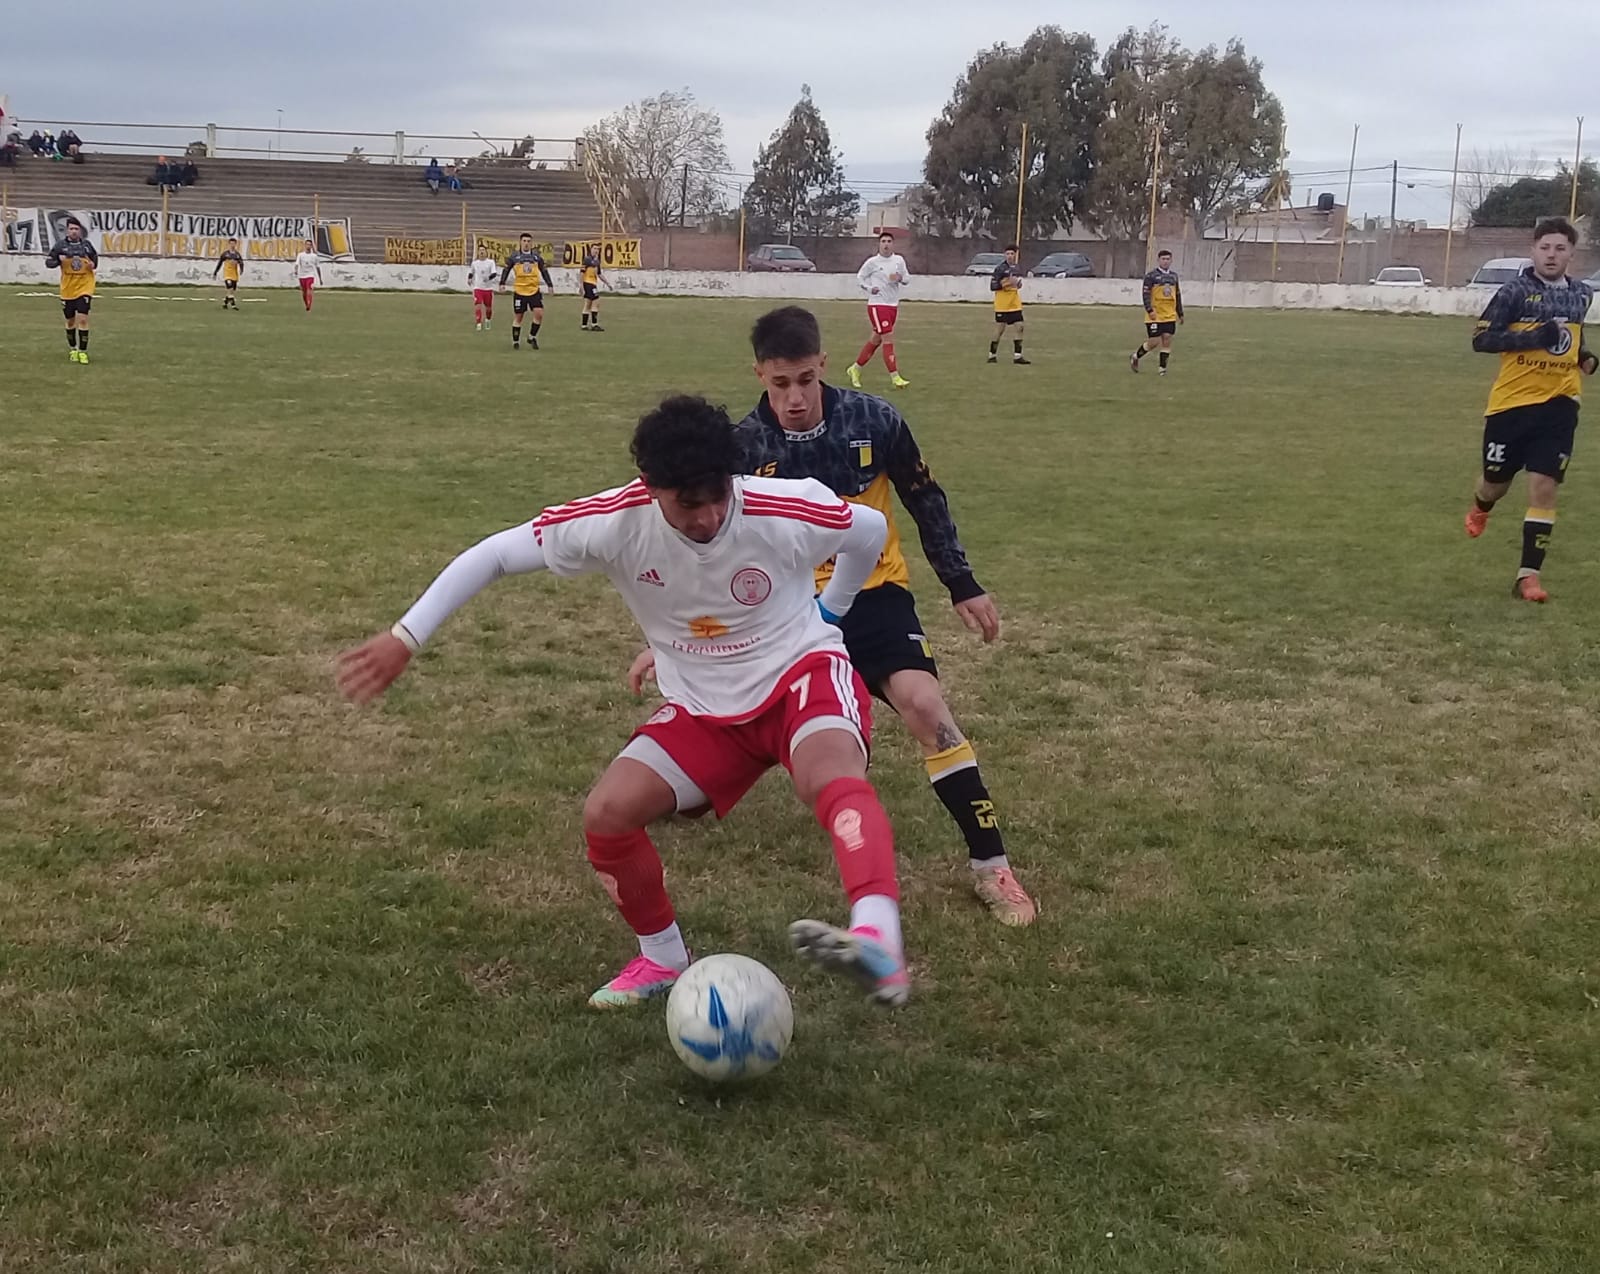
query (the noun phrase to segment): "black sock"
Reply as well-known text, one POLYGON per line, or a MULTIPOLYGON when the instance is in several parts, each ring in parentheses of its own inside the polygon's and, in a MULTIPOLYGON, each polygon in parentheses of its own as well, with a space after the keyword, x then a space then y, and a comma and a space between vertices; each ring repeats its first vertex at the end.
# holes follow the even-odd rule
POLYGON ((969 745, 963 745, 951 752, 962 754, 952 757, 949 752, 927 761, 931 776, 935 766, 953 760, 959 768, 946 770, 933 779, 934 790, 960 829, 967 844, 970 859, 981 861, 1004 856, 1005 848, 994 807, 969 745))
POLYGON ((80 350, 87 351, 89 344, 89 338, 90 332, 86 329, 78 331, 78 340, 80 350))
POLYGON ((1142 359, 1149 351, 1142 345, 1134 351, 1133 359, 1136 363, 1142 360, 1142 359))
POLYGON ((529 324, 529 333, 530 341, 536 339, 542 324, 536 321, 529 324))
POLYGON ((516 347, 520 345, 521 331, 521 324, 514 324, 512 328, 513 346, 516 347))
POLYGON ((78 334, 76 328, 66 328, 66 337, 70 348, 75 350, 78 346, 77 336, 78 334))
POLYGON ((590 316, 588 311, 583 311, 580 316, 580 326, 586 329, 589 325, 590 316))
POLYGON ((1014 357, 1021 358, 1023 351, 1023 341, 1019 339, 1013 341, 1014 357))
POLYGON ((1480 496, 1475 495, 1474 500, 1475 505, 1478 510, 1486 514, 1492 512, 1496 502, 1486 501, 1480 496))
POLYGON ((997 352, 999 344, 999 340, 994 340, 990 342, 989 351, 991 355, 995 355, 997 352))
POLYGON ((1554 523, 1555 513, 1553 509, 1528 508, 1523 525, 1523 543, 1521 565, 1522 571, 1536 573, 1542 569, 1554 523))
POLYGON ((1159 357, 1159 366, 1164 371, 1168 366, 1170 355, 1170 351, 1161 351, 1159 357))

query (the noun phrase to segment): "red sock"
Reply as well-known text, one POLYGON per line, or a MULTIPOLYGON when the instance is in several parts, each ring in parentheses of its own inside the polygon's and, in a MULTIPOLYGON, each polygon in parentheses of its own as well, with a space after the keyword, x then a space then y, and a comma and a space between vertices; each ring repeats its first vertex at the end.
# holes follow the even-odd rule
POLYGON ((483 307, 481 303, 474 303, 475 322, 481 323, 483 319, 483 307))
POLYGON ((882 347, 884 363, 891 374, 897 373, 897 360, 892 346, 886 343, 882 347))
POLYGON ((893 834, 887 814, 871 784, 863 779, 840 778, 828 784, 819 795, 814 814, 831 837, 845 892, 852 903, 867 895, 882 895, 898 901, 893 834))
POLYGON ((485 301, 485 316, 492 320, 493 302, 492 296, 485 301))
POLYGON ((859 366, 865 366, 870 362, 877 350, 877 346, 872 342, 868 342, 862 349, 855 363, 859 366))
POLYGON ((585 832, 589 859, 604 886, 626 921, 637 935, 658 934, 674 923, 675 913, 664 887, 663 870, 659 856, 646 831, 639 829, 621 836, 607 836, 585 832))

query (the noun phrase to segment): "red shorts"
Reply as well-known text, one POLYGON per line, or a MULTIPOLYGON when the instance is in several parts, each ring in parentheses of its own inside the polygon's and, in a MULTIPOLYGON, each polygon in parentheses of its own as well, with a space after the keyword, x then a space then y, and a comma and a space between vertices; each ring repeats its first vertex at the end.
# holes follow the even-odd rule
POLYGON ((492 306, 494 295, 493 289, 478 289, 474 288, 473 297, 475 304, 479 304, 492 306))
POLYGON ((898 307, 869 304, 868 309, 869 322, 875 334, 882 336, 893 332, 898 314, 898 307))
POLYGON ((304 292, 308 292, 315 286, 316 280, 310 277, 303 277, 298 279, 299 287, 304 292))
POLYGON ((664 705, 634 733, 656 742, 706 796, 719 818, 731 811, 767 770, 778 764, 791 768, 791 748, 810 733, 805 727, 820 728, 827 719, 844 719, 857 729, 864 747, 870 742, 871 696, 843 652, 821 651, 805 657, 783 674, 768 701, 752 715, 735 722, 722 718, 695 715, 672 703, 664 705))

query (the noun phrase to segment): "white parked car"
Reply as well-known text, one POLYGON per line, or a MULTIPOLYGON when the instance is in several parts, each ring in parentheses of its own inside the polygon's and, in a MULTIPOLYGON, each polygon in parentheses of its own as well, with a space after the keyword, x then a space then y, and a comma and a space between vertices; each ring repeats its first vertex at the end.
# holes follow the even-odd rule
POLYGON ((1382 268, 1376 277, 1368 281, 1372 284, 1380 286, 1412 287, 1431 285, 1431 280, 1425 278, 1421 269, 1416 267, 1396 267, 1382 268))
POLYGON ((1489 260, 1478 268, 1467 286, 1475 288, 1497 289, 1504 284, 1517 278, 1523 270, 1533 264, 1531 258, 1499 258, 1489 260))

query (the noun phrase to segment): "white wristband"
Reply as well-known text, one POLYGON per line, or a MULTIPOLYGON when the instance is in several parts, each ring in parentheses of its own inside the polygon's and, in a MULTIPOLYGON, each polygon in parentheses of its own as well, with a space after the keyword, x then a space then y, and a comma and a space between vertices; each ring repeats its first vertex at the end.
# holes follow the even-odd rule
POLYGON ((411 653, 415 654, 421 650, 421 644, 401 622, 396 622, 390 630, 391 634, 401 641, 411 653))

